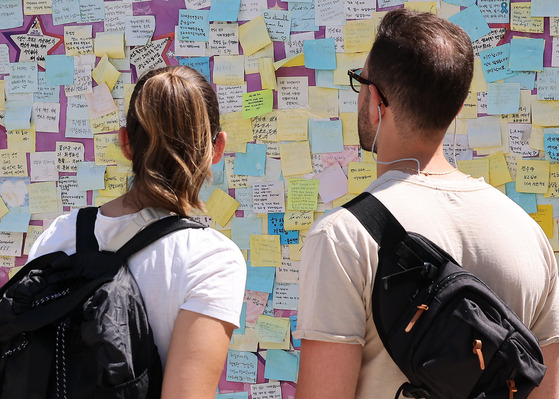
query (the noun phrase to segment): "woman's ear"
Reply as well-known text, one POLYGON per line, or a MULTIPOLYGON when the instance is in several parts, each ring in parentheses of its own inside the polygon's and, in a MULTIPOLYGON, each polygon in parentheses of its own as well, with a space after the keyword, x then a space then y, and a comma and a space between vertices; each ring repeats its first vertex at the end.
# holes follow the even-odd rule
POLYGON ((221 159, 225 150, 225 148, 227 140, 227 136, 226 132, 222 131, 220 131, 217 135, 214 141, 213 146, 213 155, 212 164, 217 164, 221 159))
POLYGON ((133 155, 129 144, 129 140, 128 133, 126 127, 121 127, 118 132, 118 137, 121 149, 122 152, 126 159, 131 160, 132 160, 132 155, 133 155))

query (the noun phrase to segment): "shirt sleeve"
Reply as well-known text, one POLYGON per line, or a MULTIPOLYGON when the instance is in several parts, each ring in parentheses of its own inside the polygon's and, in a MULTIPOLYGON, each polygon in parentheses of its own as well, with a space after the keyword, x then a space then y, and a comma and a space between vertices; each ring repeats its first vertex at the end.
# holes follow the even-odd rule
POLYGON ((300 296, 297 328, 294 334, 294 338, 333 342, 365 344, 366 325, 367 317, 370 317, 371 275, 369 263, 372 260, 377 261, 376 244, 368 234, 357 233, 355 227, 348 226, 352 223, 339 223, 337 229, 333 229, 328 223, 325 229, 320 228, 307 236, 302 255, 300 274, 300 296))

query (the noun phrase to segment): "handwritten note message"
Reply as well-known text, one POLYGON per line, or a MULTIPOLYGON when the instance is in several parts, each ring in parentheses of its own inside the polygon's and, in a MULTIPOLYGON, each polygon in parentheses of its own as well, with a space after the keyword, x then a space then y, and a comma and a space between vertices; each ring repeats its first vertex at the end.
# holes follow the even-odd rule
POLYGON ((258 360, 256 354, 249 352, 239 352, 229 350, 227 358, 227 367, 226 380, 228 381, 250 383, 256 383, 258 360))
POLYGON ((277 235, 250 235, 251 266, 277 267, 281 266, 281 250, 280 237, 277 235))
POLYGON ((257 183, 253 185, 253 208, 255 213, 272 213, 285 212, 285 206, 284 185, 282 181, 277 182, 257 183))

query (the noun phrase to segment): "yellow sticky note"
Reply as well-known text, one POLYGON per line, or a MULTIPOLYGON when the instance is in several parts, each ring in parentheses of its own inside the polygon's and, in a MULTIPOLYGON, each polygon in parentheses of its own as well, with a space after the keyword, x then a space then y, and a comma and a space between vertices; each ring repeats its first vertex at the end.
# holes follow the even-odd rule
POLYGON ((256 324, 256 333, 259 341, 264 342, 270 342, 279 343, 283 341, 286 333, 290 328, 290 323, 289 318, 275 317, 264 315, 259 315, 258 320, 256 324))
POLYGON ((0 111, 6 110, 5 109, 5 80, 0 80, 0 111))
POLYGON ((244 55, 234 55, 232 56, 214 56, 213 75, 213 83, 225 85, 243 85, 245 81, 244 76, 244 55))
POLYGON ((543 197, 550 198, 559 198, 559 163, 550 163, 549 175, 548 192, 543 197))
POLYGON ((263 57, 258 59, 258 71, 260 74, 261 81, 261 85, 263 89, 270 89, 277 90, 277 82, 273 60, 272 58, 268 57, 263 57))
POLYGON ((510 3, 511 17, 510 29, 519 32, 540 33, 544 33, 544 17, 531 17, 531 2, 524 2, 520 3, 510 3))
MULTIPOLYGON (((24 10, 24 15, 37 15, 52 14, 52 0, 23 0, 24 10)), ((20 11, 21 13, 21 8, 20 11)))
POLYGON ((90 123, 91 129, 94 134, 112 132, 120 130, 120 122, 119 111, 117 110, 110 113, 99 117, 94 119, 90 118, 90 123))
POLYGON ((271 112, 273 108, 273 91, 270 89, 261 90, 242 94, 242 115, 243 119, 251 118, 271 112))
POLYGON ((361 19, 359 20, 348 20, 343 27, 344 43, 344 52, 349 53, 366 52, 370 51, 376 36, 376 31, 373 19, 361 19))
POLYGON ((231 340, 229 347, 229 350, 236 351, 243 351, 258 352, 258 339, 256 336, 255 328, 252 328, 246 325, 244 334, 233 334, 231 340))
MULTIPOLYGON (((36 240, 42 233, 44 230, 43 226, 33 225, 29 225, 25 239, 24 247, 23 250, 23 254, 25 255, 29 255, 32 246, 36 240)), ((0 210, 0 217, 4 216, 3 215, 0 210)), ((0 198, 0 202, 4 202, 1 200, 0 198)), ((0 203, 0 207, 1 209, 1 205, 0 203)))
POLYGON ((251 266, 258 267, 280 267, 282 258, 281 253, 280 235, 250 235, 250 246, 251 266))
POLYGON ((487 84, 483 70, 482 64, 480 58, 475 58, 474 61, 474 70, 473 77, 470 88, 470 91, 474 93, 481 92, 487 92, 487 84))
POLYGON ((8 150, 2 149, 4 150, 0 150, 0 176, 9 177, 24 177, 28 176, 27 157, 25 152, 15 152, 8 150))
POLYGON ((352 112, 350 113, 340 113, 340 118, 342 122, 342 126, 343 142, 344 146, 359 145, 358 126, 357 112, 352 112))
MULTIPOLYGON (((243 119, 242 112, 231 112, 233 113, 221 114, 220 119, 221 127, 227 134, 226 152, 234 152, 231 150, 234 146, 243 145, 246 147, 246 143, 250 142, 254 140, 252 129, 252 125, 250 119, 243 119)), ((240 152, 246 152, 246 148, 245 150, 240 152)))
POLYGON ((500 186, 504 184, 512 181, 512 178, 506 160, 502 151, 499 151, 489 156, 488 155, 490 171, 489 176, 489 183, 495 187, 500 186))
POLYGON ((320 181, 317 179, 297 179, 293 178, 289 179, 288 192, 288 204, 287 209, 293 211, 316 211, 318 204, 318 194, 320 181))
POLYGON ((107 54, 109 58, 124 59, 126 55, 125 50, 124 31, 120 32, 97 32, 94 41, 94 51, 96 56, 100 58, 107 54))
MULTIPOLYGON (((559 126, 559 100, 549 100, 545 101, 541 100, 537 100, 537 96, 533 94, 531 103, 532 113, 532 122, 533 124, 545 127, 559 126)), ((517 4, 523 4, 522 2, 517 4)))
POLYGON ((540 126, 532 125, 531 133, 530 134, 529 147, 535 150, 544 151, 545 151, 545 133, 544 128, 540 126))
POLYGON ((274 49, 273 42, 260 50, 254 53, 249 56, 245 54, 245 73, 248 74, 259 73, 259 58, 270 58, 272 62, 272 67, 274 60, 274 49))
POLYGON ((29 201, 29 209, 32 214, 37 213, 54 213, 58 211, 58 202, 56 184, 53 180, 53 182, 47 182, 31 183, 28 185, 29 201))
POLYGON ((94 50, 92 34, 92 25, 87 25, 85 26, 64 26, 64 38, 65 54, 68 56, 73 56, 85 54, 93 54, 94 50))
POLYGON ((309 118, 338 118, 339 115, 338 89, 327 88, 314 86, 308 86, 308 98, 309 118))
POLYGON ((347 73, 348 69, 358 68, 362 68, 364 66, 367 56, 368 52, 364 52, 360 53, 336 53, 336 68, 334 71, 334 76, 333 80, 335 85, 349 85, 349 77, 347 73))
POLYGON ((276 110, 277 120, 276 124, 277 128, 277 139, 280 141, 302 141, 308 139, 308 111, 305 109, 294 109, 290 110, 276 110))
POLYGON ((529 193, 538 193, 545 194, 548 190, 550 165, 550 161, 518 159, 517 163, 516 184, 516 189, 518 192, 529 193))
POLYGON ((512 114, 503 114, 500 116, 503 121, 507 121, 509 123, 524 123, 528 124, 532 122, 531 117, 531 90, 521 90, 520 103, 519 109, 518 113, 512 114))
POLYGON ((284 178, 285 177, 309 173, 313 172, 311 158, 309 141, 296 142, 280 143, 281 165, 284 178))
POLYGON ((268 45, 272 42, 269 36, 266 24, 262 15, 261 15, 239 26, 239 40, 245 55, 251 55, 257 51, 268 45))
POLYGON ((458 169, 462 172, 475 178, 483 177, 486 182, 490 182, 490 173, 489 158, 487 157, 471 160, 458 160, 458 169))
POLYGON ((240 203, 232 197, 220 189, 216 188, 212 193, 206 204, 207 211, 219 225, 224 226, 227 224, 237 209, 239 207, 240 203))
POLYGON ((456 118, 467 119, 477 118, 478 114, 478 109, 477 92, 470 91, 459 114, 456 118))
POLYGON ((376 163, 362 162, 350 162, 348 166, 348 194, 359 194, 365 190, 369 185, 372 182, 377 179, 377 172, 376 163))
POLYGON ((0 196, 0 218, 1 218, 9 212, 9 210, 4 201, 0 196))
POLYGON ((116 163, 116 160, 106 158, 105 156, 108 146, 111 142, 118 146, 118 136, 115 132, 110 134, 98 134, 94 136, 94 149, 95 165, 112 165, 116 163))
POLYGON ((545 233, 547 238, 553 238, 553 205, 549 204, 543 205, 537 205, 537 213, 533 213, 529 214, 540 226, 545 233))
POLYGON ((311 226, 314 221, 314 211, 291 211, 287 210, 284 215, 284 230, 308 230, 311 226))
POLYGON ((269 143, 277 143, 277 110, 273 110, 273 111, 267 114, 256 117, 252 119, 252 130, 254 139, 264 142, 269 143))
POLYGON ((278 61, 274 62, 274 67, 276 70, 282 67, 304 66, 304 53, 300 53, 283 59, 278 61))
POLYGON ((119 172, 117 166, 107 166, 105 174, 105 189, 98 190, 99 195, 102 197, 108 197, 113 198, 118 197, 126 193, 127 189, 128 177, 129 175, 126 173, 119 172))
POLYGON ((99 84, 105 82, 111 91, 114 87, 121 73, 109 62, 107 54, 105 54, 98 63, 96 67, 92 71, 92 76, 95 81, 99 84))
POLYGON ((6 132, 7 136, 7 149, 11 151, 18 152, 23 152, 34 153, 36 146, 36 136, 35 123, 31 121, 29 129, 15 130, 6 132))
POLYGON ((436 2, 417 2, 413 1, 415 2, 408 2, 404 3, 404 8, 414 10, 420 12, 428 12, 436 15, 437 11, 436 2))
POLYGON ((121 165, 121 166, 125 166, 132 167, 132 161, 126 158, 122 152, 121 148, 118 144, 114 142, 110 142, 107 146, 104 156, 105 159, 112 160, 121 165))
POLYGON ((124 83, 124 98, 125 112, 125 116, 126 114, 127 116, 129 107, 131 96, 135 87, 135 84, 124 83))
POLYGON ((225 157, 225 170, 228 184, 228 188, 245 188, 250 187, 248 180, 248 175, 238 175, 234 174, 234 165, 235 157, 225 157))

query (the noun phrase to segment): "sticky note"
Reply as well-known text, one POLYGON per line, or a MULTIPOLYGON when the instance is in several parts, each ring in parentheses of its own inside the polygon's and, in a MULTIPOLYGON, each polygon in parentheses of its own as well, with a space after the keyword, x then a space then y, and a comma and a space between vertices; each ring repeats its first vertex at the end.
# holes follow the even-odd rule
POLYGON ((489 174, 489 183, 495 187, 497 187, 512 181, 512 178, 506 160, 502 151, 499 151, 495 153, 488 156, 489 160, 489 165, 490 169, 489 174))
POLYGON ((263 89, 272 89, 277 90, 277 83, 274 65, 273 62, 273 58, 267 57, 261 57, 258 61, 258 71, 260 75, 261 79, 261 85, 263 89))
POLYGON ((332 70, 336 69, 336 58, 335 43, 333 38, 325 38, 327 39, 305 40, 303 43, 305 62, 305 68, 317 69, 332 70))
POLYGON ((537 201, 535 193, 521 193, 516 190, 516 182, 505 183, 506 195, 525 210, 528 213, 537 213, 537 201))
POLYGON ((256 183, 253 186, 253 209, 255 213, 264 213, 285 212, 285 200, 284 185, 283 181, 274 182, 256 183))
POLYGON ((58 211, 58 205, 56 183, 54 182, 39 182, 37 183, 31 183, 28 185, 29 199, 29 209, 31 213, 54 213, 58 211))
POLYGON ((280 244, 282 245, 297 244, 299 241, 299 236, 298 231, 289 231, 285 230, 284 225, 284 213, 268 213, 268 235, 280 235, 280 244))
POLYGON ((509 69, 510 53, 510 43, 506 43, 506 44, 485 50, 480 52, 480 57, 485 78, 487 82, 492 82, 510 77, 515 75, 518 73, 509 69))
POLYGON ((124 32, 97 32, 94 41, 94 49, 96 57, 102 57, 105 53, 109 58, 122 59, 126 57, 125 49, 124 32))
POLYGON ((235 174, 251 176, 262 176, 265 174, 266 152, 266 144, 254 144, 250 143, 246 145, 246 153, 236 153, 234 169, 235 174))
MULTIPOLYGON (((550 166, 549 182, 548 187, 548 192, 543 196, 546 198, 559 198, 559 163, 551 163, 550 166)), ((532 211, 527 213, 534 213, 532 211)))
POLYGON ((551 160, 555 161, 559 161, 559 134, 545 133, 544 135, 545 151, 547 155, 551 160))
POLYGON ((291 22, 291 12, 287 10, 273 9, 262 10, 262 15, 265 21, 268 31, 270 37, 272 41, 276 41, 287 42, 290 40, 291 22))
POLYGON ((348 192, 348 181, 346 176, 341 167, 338 163, 335 163, 314 177, 319 180, 319 194, 325 204, 344 195, 348 192))
POLYGON ((217 21, 228 21, 232 22, 237 21, 238 16, 240 7, 240 0, 212 0, 208 18, 210 22, 217 21))
POLYGON ((491 32, 490 28, 477 5, 472 5, 457 14, 449 17, 449 21, 454 23, 463 28, 469 36, 472 42, 475 41, 491 32))
POLYGON ((216 188, 212 193, 206 204, 206 207, 209 213, 219 225, 224 226, 229 222, 235 211, 239 207, 239 202, 229 195, 223 191, 216 188))
POLYGON ((246 351, 234 351, 228 350, 227 362, 226 381, 249 383, 256 383, 257 377, 258 359, 256 354, 246 351))
POLYGON ((282 350, 270 349, 267 353, 264 376, 265 378, 275 380, 292 381, 296 381, 298 369, 298 357, 282 350))
POLYGON ((288 2, 288 9, 291 13, 291 32, 319 31, 319 28, 315 23, 315 7, 313 2, 288 2))
POLYGON ((556 1, 550 0, 532 0, 531 5, 531 15, 535 17, 548 17, 550 16, 559 17, 559 6, 556 1))
POLYGON ((362 52, 360 53, 336 53, 336 63, 337 67, 334 71, 334 84, 339 85, 344 85, 349 86, 350 82, 347 73, 348 69, 357 68, 361 68, 364 66, 367 56, 368 52, 362 52))
POLYGON ((106 165, 97 165, 93 162, 81 162, 77 164, 77 177, 78 187, 80 191, 96 190, 105 188, 105 178, 106 165))
POLYGON ((305 109, 297 109, 293 110, 277 110, 277 138, 281 141, 300 141, 308 139, 308 111, 305 109))
POLYGON ((200 41, 207 42, 209 39, 209 10, 200 10, 180 9, 179 12, 178 28, 179 38, 180 41, 200 41))
POLYGON ((279 380, 274 382, 263 383, 255 384, 251 385, 250 390, 251 388, 251 395, 252 399, 278 399, 282 398, 282 390, 279 380))
POLYGON ((3 29, 14 28, 23 26, 23 4, 21 0, 5 0, 2 2, 3 10, 0 14, 0 25, 3 29))
POLYGON ((9 80, 9 84, 6 84, 6 88, 9 93, 28 93, 38 91, 38 67, 36 62, 15 62, 10 64, 9 80))
POLYGON ((104 182, 105 189, 99 189, 98 192, 100 196, 105 197, 115 198, 122 195, 126 193, 127 189, 128 177, 128 173, 123 173, 119 171, 117 166, 107 166, 105 176, 105 184, 104 182))
POLYGON ((359 194, 365 190, 377 177, 377 172, 376 163, 362 162, 350 162, 348 168, 348 192, 351 194, 359 194))
POLYGON ((256 267, 248 266, 247 273, 246 289, 248 290, 272 293, 274 281, 276 269, 275 267, 256 267))
POLYGON ((293 178, 289 179, 288 196, 288 210, 292 210, 307 211, 316 210, 318 204, 319 180, 315 179, 299 179, 293 178))
POLYGON ((244 85, 244 55, 237 55, 235 56, 214 56, 213 77, 213 83, 220 85, 244 85))
POLYGON ((559 68, 543 68, 543 72, 538 73, 537 88, 537 100, 559 100, 559 68))
POLYGON ((487 114, 491 115, 502 114, 514 114, 519 111, 520 103, 520 83, 489 83, 487 93, 487 114))
POLYGON ((147 44, 151 39, 155 30, 155 25, 156 23, 154 15, 134 15, 125 17, 125 46, 142 46, 147 44))
POLYGON ((559 100, 547 101, 539 101, 535 95, 531 99, 532 119, 532 123, 535 125, 547 127, 548 126, 559 126, 559 100))
POLYGON ((522 2, 520 3, 514 3, 510 4, 511 12, 510 29, 514 31, 533 33, 544 33, 544 17, 533 17, 531 13, 531 2, 522 2))
POLYGON ((85 95, 88 108, 91 119, 95 119, 104 116, 113 112, 118 111, 118 109, 114 101, 109 88, 105 82, 102 83, 94 87, 91 93, 85 95))
POLYGON ((308 141, 302 141, 298 142, 281 143, 280 146, 281 163, 283 175, 287 177, 288 176, 298 175, 312 172, 312 164, 310 154, 310 146, 308 141))
POLYGON ((376 34, 373 18, 369 19, 348 20, 343 28, 344 52, 349 53, 368 52, 372 47, 376 34))
POLYGON ((308 103, 309 113, 309 117, 314 119, 329 118, 338 118, 339 116, 338 95, 339 91, 338 89, 310 86, 308 89, 308 94, 309 98, 308 103))
POLYGON ((548 161, 519 159, 517 162, 516 188, 517 192, 546 194, 548 190, 550 161, 548 161))
POLYGON ((264 342, 275 342, 277 343, 282 342, 286 334, 290 328, 290 323, 288 318, 278 317, 273 317, 264 315, 260 315, 257 322, 256 327, 256 333, 259 341, 264 342))
POLYGON ((105 82, 110 90, 114 90, 113 89, 121 73, 109 62, 107 54, 105 54, 98 63, 96 67, 91 71, 91 75, 95 81, 99 84, 105 82))
POLYGON ((488 156, 483 158, 476 159, 470 160, 458 160, 457 163, 458 169, 462 172, 474 178, 478 178, 482 177, 486 182, 490 182, 490 171, 489 160, 488 156))
POLYGON ((9 100, 5 102, 5 110, 4 125, 6 128, 6 130, 11 130, 30 129, 31 125, 32 102, 15 100, 9 100))
POLYGON ((268 45, 272 42, 269 36, 265 21, 262 15, 261 15, 239 26, 239 40, 245 54, 250 55, 268 45))
POLYGON ((280 237, 277 235, 250 235, 250 254, 251 258, 250 261, 252 266, 257 267, 263 266, 264 267, 281 267, 281 250, 280 237))
POLYGON ((546 235, 547 238, 553 238, 553 228, 554 224, 553 215, 553 204, 546 204, 544 205, 537 205, 537 213, 531 213, 530 215, 540 226, 546 235))
POLYGON ((278 77, 278 109, 298 109, 307 108, 308 104, 308 77, 278 77))
POLYGON ((510 46, 510 69, 513 71, 543 71, 543 60, 545 43, 544 39, 536 39, 524 38, 522 39, 511 39, 510 46))
POLYGON ((269 89, 261 90, 243 94, 243 118, 250 118, 271 112, 273 108, 273 92, 269 89))
POLYGON ((284 225, 285 229, 290 230, 295 230, 299 231, 299 243, 302 240, 301 235, 301 230, 308 230, 314 222, 314 211, 291 211, 287 210, 284 215, 284 225))
POLYGON ((471 148, 495 147, 501 145, 500 121, 498 117, 489 116, 487 117, 482 117, 475 119, 467 119, 468 133, 468 140, 471 148))
POLYGON ((14 152, 33 153, 35 152, 36 144, 36 134, 35 123, 32 122, 29 129, 14 130, 10 130, 6 131, 7 139, 7 149, 14 152))
POLYGON ((344 150, 343 145, 342 123, 341 120, 311 120, 309 122, 309 132, 311 147, 313 154, 324 153, 342 152, 344 150))

